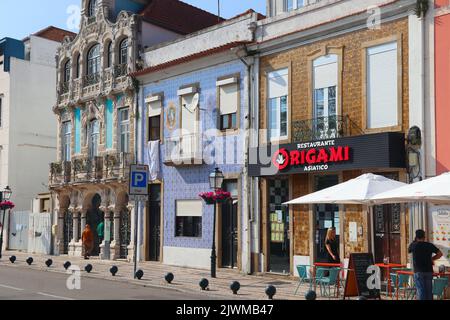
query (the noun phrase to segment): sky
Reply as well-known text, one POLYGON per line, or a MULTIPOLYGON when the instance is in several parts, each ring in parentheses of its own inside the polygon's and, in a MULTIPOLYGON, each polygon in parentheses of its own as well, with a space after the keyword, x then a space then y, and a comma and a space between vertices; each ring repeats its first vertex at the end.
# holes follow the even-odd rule
MULTIPOLYGON (((7 37, 22 39, 33 33, 51 25, 75 32, 78 30, 77 15, 81 4, 81 0, 0 0, 0 39, 7 37)), ((229 18, 245 11, 251 8, 261 13, 265 14, 265 10, 266 0, 221 0, 221 17, 229 18)), ((213 13, 217 13, 217 0, 183 0, 183 1, 213 13)))

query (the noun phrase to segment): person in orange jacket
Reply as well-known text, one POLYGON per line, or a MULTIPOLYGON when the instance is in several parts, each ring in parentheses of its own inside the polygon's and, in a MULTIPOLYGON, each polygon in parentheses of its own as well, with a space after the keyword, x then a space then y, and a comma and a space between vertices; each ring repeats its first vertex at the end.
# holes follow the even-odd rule
POLYGON ((93 249, 94 241, 94 236, 92 231, 90 227, 91 226, 87 224, 84 231, 82 235, 82 240, 84 251, 84 257, 86 260, 89 259, 89 255, 90 256, 93 249))

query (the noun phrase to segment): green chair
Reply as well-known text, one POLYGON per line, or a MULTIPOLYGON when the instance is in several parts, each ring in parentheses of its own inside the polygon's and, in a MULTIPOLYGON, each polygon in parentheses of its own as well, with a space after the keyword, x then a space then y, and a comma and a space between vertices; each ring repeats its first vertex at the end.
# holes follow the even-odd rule
MULTIPOLYGON (((403 274, 391 273, 391 283, 393 290, 392 289, 393 296, 396 296, 398 291, 399 298, 401 295, 402 292, 403 294, 403 299, 411 299, 411 297, 415 297, 415 293, 416 289, 410 285, 410 280, 411 276, 403 274), (397 284, 397 278, 398 280, 398 287, 397 284)), ((397 269, 400 270, 404 270, 402 269, 397 269)))
POLYGON ((299 282, 295 292, 296 295, 301 285, 307 283, 310 285, 310 290, 312 284, 308 276, 308 270, 307 270, 309 266, 307 265, 299 265, 296 267, 299 275, 299 282))
POLYGON ((445 294, 445 290, 448 286, 448 278, 442 277, 444 278, 437 278, 433 280, 433 297, 436 296, 437 298, 442 300, 444 298, 445 294))
POLYGON ((329 274, 325 278, 325 276, 320 279, 316 279, 320 287, 321 295, 325 297, 331 298, 336 296, 336 292, 339 276, 340 268, 331 268, 326 270, 329 274), (333 296, 331 293, 331 289, 333 286, 333 296))

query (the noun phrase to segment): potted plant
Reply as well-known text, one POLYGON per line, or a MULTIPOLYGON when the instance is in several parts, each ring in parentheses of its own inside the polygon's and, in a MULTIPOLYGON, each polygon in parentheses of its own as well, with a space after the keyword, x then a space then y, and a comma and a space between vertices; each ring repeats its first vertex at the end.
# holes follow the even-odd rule
POLYGON ((215 204, 215 196, 214 192, 204 192, 199 194, 199 197, 203 199, 207 205, 210 205, 215 204))
POLYGON ((224 191, 220 189, 216 191, 215 195, 215 199, 217 203, 224 203, 231 198, 231 193, 229 192, 224 191))
POLYGON ((16 205, 12 202, 10 201, 4 201, 0 203, 0 210, 4 210, 13 209, 15 206, 16 205))

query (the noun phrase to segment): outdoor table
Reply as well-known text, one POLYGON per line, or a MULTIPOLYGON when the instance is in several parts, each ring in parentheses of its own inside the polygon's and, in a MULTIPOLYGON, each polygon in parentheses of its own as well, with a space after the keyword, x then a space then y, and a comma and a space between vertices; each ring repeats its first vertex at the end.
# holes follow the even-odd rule
MULTIPOLYGON (((407 275, 414 276, 414 271, 408 270, 397 270, 396 273, 397 274, 407 275)), ((433 273, 433 277, 450 277, 450 272, 446 272, 444 273, 433 273)), ((399 283, 399 277, 397 277, 396 282, 396 286, 398 289, 399 283)), ((397 291, 396 296, 396 300, 399 300, 399 290, 395 290, 397 291)))
POLYGON ((388 292, 388 296, 392 296, 392 286, 390 273, 392 268, 405 268, 406 266, 401 264, 389 263, 388 264, 382 263, 377 263, 379 264, 375 264, 375 266, 385 269, 385 273, 387 276, 387 282, 388 292))
MULTIPOLYGON (((314 291, 317 291, 317 284, 315 280, 316 276, 316 270, 318 267, 331 268, 342 268, 342 264, 340 263, 324 263, 316 262, 318 263, 314 263, 313 275, 314 285, 314 291)), ((339 297, 340 283, 340 273, 342 272, 339 272, 337 282, 337 297, 339 297)))

